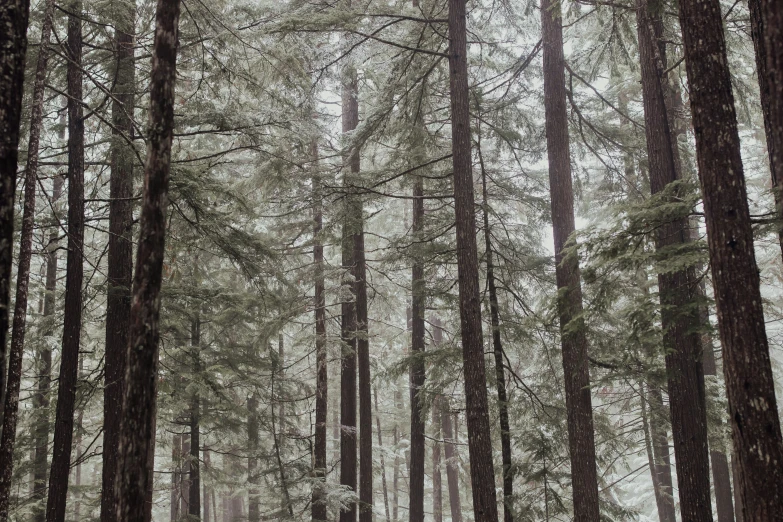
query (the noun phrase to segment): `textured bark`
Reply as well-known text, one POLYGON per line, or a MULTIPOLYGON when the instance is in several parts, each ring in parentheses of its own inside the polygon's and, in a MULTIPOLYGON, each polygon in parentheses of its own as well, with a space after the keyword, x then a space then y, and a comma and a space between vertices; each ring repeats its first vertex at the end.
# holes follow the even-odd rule
POLYGON ((472 170, 470 116, 468 82, 466 12, 466 0, 449 0, 448 28, 449 32, 449 57, 453 175, 455 210, 459 297, 464 369, 464 381, 474 517, 474 522, 498 522, 491 435, 490 431, 481 317, 481 303, 478 274, 479 270, 476 237, 476 224, 472 170))
POLYGON ((15 302, 5 403, 0 403, 4 410, 2 429, 2 442, 0 446, 0 521, 5 521, 8 515, 13 467, 13 454, 16 438, 19 398, 22 376, 22 366, 26 329, 27 310, 35 209, 40 136, 43 124, 43 102, 49 54, 49 48, 54 4, 54 0, 47 0, 44 10, 44 15, 33 89, 30 128, 28 143, 28 157, 24 175, 25 184, 24 201, 15 302))
POLYGON ((248 399, 248 438, 250 455, 248 461, 248 481, 250 484, 248 506, 249 522, 260 522, 259 490, 258 487, 259 480, 258 461, 257 453, 259 449, 259 420, 257 411, 258 405, 258 401, 255 394, 248 399))
POLYGON ((81 1, 69 3, 67 38, 68 144, 68 245, 63 336, 54 436, 46 513, 46 522, 62 522, 65 518, 69 475, 71 459, 79 352, 81 334, 82 304, 84 221, 84 127, 82 101, 82 77, 81 66, 82 44, 81 1))
MULTIPOLYGON (((707 429, 701 337, 698 332, 699 318, 695 305, 698 289, 694 268, 690 267, 679 271, 658 274, 658 281, 669 396, 681 512, 684 520, 708 522, 712 520, 707 429)), ((655 194, 663 191, 678 178, 673 139, 666 104, 663 72, 665 67, 665 44, 661 41, 663 24, 660 12, 662 5, 655 0, 637 0, 637 24, 641 65, 645 123, 651 192, 655 194)), ((657 251, 664 252, 690 241, 689 223, 686 217, 680 217, 660 225, 655 239, 657 251)))
POLYGON ((557 286, 560 293, 558 304, 564 374, 575 520, 579 522, 597 522, 599 518, 598 489, 586 334, 582 318, 582 297, 579 265, 577 255, 565 255, 563 251, 575 229, 575 225, 566 100, 562 25, 560 4, 544 0, 541 6, 543 38, 543 52, 546 128, 557 286))
MULTIPOLYGON (((425 325, 424 321, 425 305, 425 293, 424 268, 420 260, 414 259, 411 275, 412 289, 411 324, 411 344, 410 393, 411 408, 410 427, 409 511, 409 522, 423 522, 424 518, 425 437, 424 398, 421 394, 425 383, 425 366, 424 362, 425 340, 425 325)), ((424 214, 423 181, 420 176, 414 180, 413 195, 412 229, 413 237, 417 240, 422 230, 424 214)))
POLYGON ((120 457, 116 487, 118 503, 118 519, 123 520, 144 520, 148 509, 148 492, 152 486, 150 449, 154 446, 157 384, 160 294, 165 246, 166 215, 174 120, 174 96, 180 0, 158 0, 151 75, 148 151, 145 168, 139 239, 133 285, 127 366, 125 378, 120 437, 120 457))
MULTIPOLYGON (((190 427, 190 444, 189 473, 188 512, 190 521, 201 519, 200 474, 199 460, 200 442, 200 398, 198 392, 194 392, 191 398, 189 415, 190 427)), ((197 316, 191 323, 191 344, 195 369, 196 373, 201 372, 200 355, 201 329, 201 319, 197 316)))
POLYGON ((462 518, 459 480, 459 472, 456 461, 455 438, 451 418, 451 413, 448 398, 444 396, 440 398, 441 416, 441 423, 444 442, 444 449, 446 466, 451 518, 451 522, 461 522, 462 518))
MULTIPOLYGON (((755 58, 758 78, 760 99, 766 139, 772 186, 778 219, 783 219, 783 156, 783 131, 778 130, 783 123, 783 118, 774 111, 783 111, 783 104, 780 100, 780 96, 783 92, 783 75, 774 71, 776 59, 778 67, 783 67, 783 52, 778 48, 783 42, 783 31, 774 25, 783 23, 783 18, 779 10, 777 15, 773 14, 768 26, 764 14, 764 0, 748 0, 748 4, 750 16, 751 34, 755 50, 755 58), (770 38, 769 44, 766 38, 770 38)), ((778 224, 779 241, 783 250, 783 224, 778 224)), ((780 8, 774 6, 777 2, 768 2, 774 11, 780 8)))
POLYGON ((386 522, 391 522, 390 515, 388 492, 387 481, 386 476, 385 461, 383 449, 383 442, 380 417, 380 410, 378 406, 377 389, 373 388, 376 417, 376 423, 378 438, 378 445, 381 450, 380 455, 381 472, 384 503, 386 522))
MULTIPOLYGON (((342 346, 341 369, 341 435, 340 484, 355 492, 357 488, 357 445, 356 428, 357 406, 356 402, 357 388, 357 308, 354 296, 344 295, 342 301, 342 312, 341 330, 342 346)), ((357 263, 355 233, 356 200, 349 187, 352 182, 351 175, 359 172, 359 150, 351 150, 345 159, 350 172, 344 172, 344 183, 349 193, 346 198, 342 236, 343 294, 349 287, 352 292, 356 292, 358 286, 353 283, 358 279, 356 272, 357 263)), ((342 99, 342 132, 349 133, 358 126, 358 86, 355 69, 349 64, 344 72, 342 99)), ((355 502, 350 502, 348 508, 340 512, 340 522, 356 522, 357 506, 355 502)))
MULTIPOLYGON (((441 467, 442 453, 441 441, 442 436, 441 413, 440 396, 436 396, 433 401, 432 408, 432 420, 433 434, 432 457, 433 509, 433 514, 434 522, 443 522, 443 499, 442 476, 442 465, 441 467)), ((439 319, 434 317, 430 320, 433 327, 432 339, 436 348, 442 343, 442 332, 439 319)))
POLYGON ((743 522, 744 518, 742 506, 742 500, 739 485, 738 459, 732 454, 731 463, 731 469, 732 475, 735 512, 735 517, 737 522, 743 522))
POLYGON ((679 6, 701 187, 702 191, 719 328, 735 452, 738 458, 738 473, 745 519, 750 522, 783 518, 783 452, 783 447, 759 286, 759 275, 755 257, 751 224, 741 157, 736 115, 727 60, 722 16, 718 0, 681 0, 679 6))
MULTIPOLYGON (((37 415, 35 430, 35 448, 32 497, 36 502, 33 512, 33 522, 41 522, 45 520, 45 507, 36 504, 46 498, 50 424, 49 420, 52 354, 49 344, 43 341, 39 350, 38 383, 33 400, 37 415)), ((62 176, 55 176, 53 183, 52 204, 55 209, 46 250, 46 277, 43 316, 44 336, 54 336, 54 316, 56 304, 59 234, 57 210, 59 207, 58 202, 62 194, 63 180, 62 176)), ((64 126, 59 138, 64 139, 64 126)))
POLYGON ((489 297, 493 350, 494 355, 499 415, 503 473, 504 515, 504 522, 513 522, 513 478, 511 452, 510 429, 505 378, 504 354, 501 337, 498 300, 494 272, 493 255, 489 222, 489 213, 486 174, 479 143, 479 158, 481 167, 482 183, 482 199, 484 227, 486 275, 489 297))
POLYGON ((116 3, 114 46, 115 62, 114 82, 112 86, 112 126, 109 225, 107 262, 108 266, 105 338, 104 422, 101 509, 101 522, 116 522, 117 502, 114 496, 119 444, 119 432, 123 393, 122 384, 126 369, 132 275, 132 209, 134 150, 132 145, 135 78, 134 34, 135 18, 135 1, 116 3))
MULTIPOLYGON (((29 0, 10 0, 0 3, 0 94, 0 175, 0 406, 5 404, 6 379, 7 335, 9 319, 11 274, 13 263, 13 245, 14 207, 17 173, 18 147, 22 106, 25 59, 27 47, 27 31, 30 5, 29 0)), ((0 426, 3 422, 4 408, 0 408, 0 426)))
MULTIPOLYGON (((312 179, 313 191, 313 249, 315 276, 315 292, 314 297, 316 360, 316 403, 313 477, 316 481, 313 487, 311 515, 313 522, 327 520, 327 506, 325 500, 325 484, 327 469, 327 433, 326 429, 328 400, 328 375, 326 345, 326 322, 324 264, 324 252, 321 237, 323 225, 323 201, 320 176, 316 171, 312 179)), ((317 141, 313 140, 311 144, 311 156, 317 169, 318 153, 317 141)))

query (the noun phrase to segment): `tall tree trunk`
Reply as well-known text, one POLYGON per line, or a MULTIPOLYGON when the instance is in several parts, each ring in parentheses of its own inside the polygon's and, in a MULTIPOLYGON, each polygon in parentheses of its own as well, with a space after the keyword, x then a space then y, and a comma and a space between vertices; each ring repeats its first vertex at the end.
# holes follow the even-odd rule
POLYGON ((258 485, 259 481, 258 458, 257 453, 259 449, 259 420, 257 411, 258 403, 255 392, 248 400, 248 439, 249 445, 248 472, 248 481, 250 485, 249 489, 248 512, 250 522, 260 522, 259 492, 258 485))
MULTIPOLYGON (((182 434, 180 467, 181 465, 180 484, 179 491, 180 507, 179 509, 180 517, 187 518, 189 511, 189 498, 190 486, 189 463, 191 451, 191 442, 188 432, 182 434)), ((181 418, 181 424, 185 424, 185 418, 181 418)))
MULTIPOLYGON (((212 492, 210 487, 207 485, 206 481, 202 481, 202 492, 204 507, 204 522, 211 522, 213 510, 211 508, 210 497, 212 492)), ((209 450, 205 448, 203 451, 204 470, 207 474, 210 470, 210 454, 209 450)), ((254 520, 249 517, 250 522, 259 522, 259 519, 254 520)), ((249 473, 250 475, 250 468, 249 473)))
MULTIPOLYGON (((341 439, 340 484, 355 492, 357 488, 357 442, 356 437, 357 397, 357 324, 358 320, 357 307, 358 296, 344 296, 342 306, 341 336, 342 340, 341 379, 341 439)), ((360 158, 358 148, 348 152, 345 162, 350 172, 344 171, 344 182, 347 192, 343 220, 342 242, 343 292, 349 287, 354 294, 359 286, 353 283, 358 280, 357 267, 355 231, 358 226, 355 222, 356 216, 361 214, 361 209, 356 211, 357 202, 355 195, 351 194, 352 176, 359 172, 360 158)), ((343 71, 342 100, 342 132, 349 133, 358 126, 358 86, 356 72, 350 62, 343 71)), ((357 522, 357 507, 355 502, 350 502, 348 508, 340 512, 340 522, 357 522)))
POLYGON ((719 0, 681 0, 679 6, 701 187, 702 191, 719 328, 724 355, 723 360, 735 452, 739 461, 739 479, 745 518, 748 522, 783 519, 783 457, 783 448, 761 298, 758 268, 755 258, 753 239, 730 76, 727 63, 722 15, 719 0))
POLYGON ((362 208, 361 200, 357 199, 356 215, 357 227, 354 237, 354 243, 356 300, 357 352, 359 390, 359 452, 360 456, 359 497, 359 522, 373 522, 373 469, 372 446, 372 410, 371 377, 368 330, 368 308, 365 253, 362 208))
MULTIPOLYGON (((783 31, 775 25, 783 22, 783 12, 775 1, 769 2, 762 0, 748 0, 752 40, 754 45, 761 104, 769 160, 772 185, 778 219, 783 221, 783 129, 783 103, 779 100, 783 91, 783 72, 775 71, 776 68, 783 69, 783 52, 778 47, 783 44, 783 31), (771 17, 768 22, 765 18, 764 4, 769 4, 771 17)), ((783 223, 778 223, 779 242, 783 251, 783 223)))
MULTIPOLYGON (((441 410, 441 421, 444 440, 444 450, 445 456, 451 517, 451 522, 461 522, 462 520, 459 479, 459 472, 456 460, 455 442, 456 442, 452 424, 450 407, 448 398, 444 396, 439 399, 441 410)), ((435 330, 440 330, 438 325, 435 330)))
POLYGON ((2 442, 0 446, 0 521, 5 521, 8 516, 14 450, 18 417, 19 398, 22 376, 22 362, 25 339, 30 269, 32 254, 32 248, 40 137, 43 124, 43 105, 54 4, 54 0, 46 0, 33 91, 30 130, 28 144, 28 157, 24 175, 25 182, 24 205, 17 277, 16 297, 14 307, 9 366, 5 402, 0 404, 4 409, 2 429, 2 442))
MULTIPOLYGON (((701 338, 698 332, 699 317, 695 307, 698 289, 694 268, 690 267, 676 272, 659 273, 658 278, 664 346, 666 357, 669 396, 681 511, 685 521, 712 521, 709 473, 709 464, 704 379, 701 357, 702 349, 701 338)), ((651 192, 655 194, 662 192, 678 178, 673 139, 666 106, 664 70, 666 66, 665 45, 662 41, 663 23, 660 13, 662 4, 656 0, 637 0, 637 23, 642 76, 644 110, 651 192)), ((679 217, 659 226, 655 241, 658 252, 690 242, 689 224, 686 217, 679 217)))
POLYGON ((101 507, 101 522, 113 522, 117 520, 117 502, 115 496, 115 481, 119 451, 119 433, 123 394, 122 385, 126 369, 126 356, 131 305, 130 300, 132 277, 132 233, 133 219, 132 212, 134 149, 132 143, 134 131, 133 114, 135 99, 135 65, 134 44, 135 24, 135 1, 117 3, 116 8, 114 43, 115 63, 116 68, 112 90, 112 133, 108 248, 107 261, 108 265, 105 340, 104 430, 101 507))
POLYGON ((313 488, 311 517, 313 522, 327 520, 326 488, 327 458, 327 434, 326 430, 328 399, 328 374, 326 344, 326 317, 324 263, 324 253, 321 235, 323 227, 323 200, 320 175, 317 171, 318 165, 318 141, 312 140, 310 149, 315 171, 312 179, 313 203, 313 251, 315 275, 314 304, 315 319, 316 369, 316 398, 314 460, 313 477, 316 481, 313 488))
POLYGON ((165 247, 166 213, 174 119, 174 97, 180 4, 179 0, 158 0, 151 77, 148 150, 144 178, 144 187, 140 223, 140 232, 134 276, 126 376, 124 382, 124 393, 120 437, 120 457, 117 480, 118 516, 119 520, 144 520, 147 515, 148 491, 152 488, 150 448, 154 447, 158 357, 160 294, 165 247))
POLYGON ((378 445, 380 450, 380 457, 381 473, 383 493, 386 522, 391 522, 386 474, 384 451, 380 415, 380 410, 378 405, 377 388, 374 388, 374 399, 376 415, 376 423, 378 439, 378 445))
POLYGON ((449 32, 449 59, 454 191, 460 312, 463 349, 464 379, 474 516, 475 522, 497 522, 498 518, 489 418, 481 318, 481 303, 479 287, 473 179, 472 172, 470 116, 468 84, 466 13, 466 0, 449 0, 448 28, 449 32))
MULTIPOLYGON (((33 509, 33 522, 41 522, 45 521, 45 508, 37 504, 46 497, 50 424, 50 402, 52 353, 50 345, 45 340, 40 344, 37 388, 33 400, 37 415, 35 430, 35 447, 33 489, 32 497, 36 504, 33 509)), ((63 186, 63 177, 58 175, 53 179, 52 205, 55 211, 52 217, 52 224, 46 249, 46 275, 42 334, 44 338, 54 335, 55 328, 54 319, 56 301, 59 237, 59 233, 57 209, 63 186)), ((64 139, 64 126, 59 138, 64 139)))
MULTIPOLYGON (((414 256, 412 271, 411 341, 410 396, 411 406, 410 429, 409 522, 423 522, 424 516, 425 439, 425 428, 423 388, 425 383, 425 363, 424 359, 425 343, 425 291, 424 268, 418 256, 414 256)), ((424 212, 423 183, 422 177, 418 176, 414 179, 413 196, 412 231, 415 242, 419 240, 423 227, 424 212)))
POLYGON ((82 100, 82 7, 81 0, 69 3, 67 38, 68 144, 68 245, 63 339, 58 386, 58 393, 55 426, 46 514, 46 522, 61 522, 65 519, 69 473, 70 469, 80 342, 82 313, 83 255, 84 229, 84 126, 82 100))
MULTIPOLYGON (((194 392, 191 398, 190 411, 190 448, 189 471, 189 509, 188 514, 191 521, 201 519, 201 489, 199 460, 200 444, 200 398, 198 392, 194 392)), ((191 341, 195 371, 198 375, 201 370, 200 356, 201 324, 198 315, 191 322, 191 341)))
POLYGON ((741 491, 739 485, 739 481, 738 460, 735 455, 732 455, 731 462, 731 469, 732 473, 735 513, 736 522, 744 522, 744 516, 742 506, 742 502, 741 491))
MULTIPOLYGON (((30 0, 8 0, 0 4, 0 76, 0 149, 0 405, 4 405, 7 373, 6 364, 7 348, 6 344, 9 318, 11 276, 13 264, 13 242, 14 206, 17 176, 18 144, 20 136, 20 125, 22 106, 25 59, 27 47, 27 34, 30 0)), ((0 426, 3 421, 3 408, 0 408, 0 426)))
POLYGON ((647 404, 648 400, 644 390, 644 385, 641 381, 639 384, 640 390, 640 399, 642 426, 645 442, 645 447, 648 459, 648 465, 650 470, 659 518, 660 522, 674 522, 676 519, 668 519, 668 507, 659 482, 657 468, 652 446, 652 438, 647 410, 647 404))
MULTIPOLYGON (((392 484, 393 488, 392 519, 394 522, 398 522, 400 499, 399 495, 400 467, 399 446, 400 436, 398 423, 396 421, 397 416, 395 416, 395 422, 392 437, 393 446, 395 454, 393 464, 393 477, 392 484)), ((399 410, 400 394, 399 390, 395 390, 395 411, 399 410)))
POLYGON ((506 389, 504 356, 499 321, 499 309, 494 271, 493 255, 489 222, 489 208, 486 175, 479 137, 478 151, 482 178, 482 199, 485 248, 485 255, 487 271, 486 277, 489 294, 490 316, 491 320, 493 349, 495 365, 502 456, 504 503, 504 522, 513 522, 513 480, 510 433, 510 428, 506 389))
POLYGON ((597 522, 599 518, 597 475, 586 334, 582 318, 582 297, 579 265, 577 255, 565 255, 563 251, 575 229, 575 225, 565 84, 562 25, 560 4, 549 0, 543 0, 541 7, 543 39, 543 58, 547 149, 548 155, 557 287, 561 295, 558 301, 566 399, 575 521, 597 522))
POLYGON ((272 371, 273 375, 270 387, 270 394, 272 398, 271 417, 271 426, 275 456, 278 468, 281 488, 280 517, 283 518, 286 511, 291 518, 294 518, 293 506, 289 491, 285 468, 280 447, 282 442, 283 431, 285 422, 283 397, 278 390, 277 398, 275 394, 275 379, 282 381, 284 364, 283 335, 281 332, 279 336, 278 353, 277 358, 273 365, 272 371), (276 419, 274 403, 276 397, 280 405, 276 419))

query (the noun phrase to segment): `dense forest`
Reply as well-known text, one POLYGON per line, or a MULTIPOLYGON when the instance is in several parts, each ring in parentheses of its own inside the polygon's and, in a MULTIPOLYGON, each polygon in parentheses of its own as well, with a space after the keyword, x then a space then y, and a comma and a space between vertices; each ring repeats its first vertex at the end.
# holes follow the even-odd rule
POLYGON ((128 521, 501 522, 556 521, 783 522, 783 441, 776 395, 783 393, 783 0, 0 0, 0 522, 128 521))

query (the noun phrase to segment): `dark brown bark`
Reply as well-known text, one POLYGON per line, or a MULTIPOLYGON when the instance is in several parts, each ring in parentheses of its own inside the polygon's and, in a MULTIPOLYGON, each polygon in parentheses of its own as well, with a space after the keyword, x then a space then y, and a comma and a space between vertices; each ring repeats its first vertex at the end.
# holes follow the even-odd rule
POLYGON ((441 410, 441 423, 444 442, 444 450, 446 466, 451 518, 452 522, 461 522, 462 518, 459 480, 459 470, 456 462, 455 439, 451 418, 451 413, 448 398, 444 396, 439 399, 441 410))
POLYGON ((72 446, 79 352, 81 335, 84 225, 84 126, 82 102, 82 74, 81 69, 82 43, 81 2, 78 0, 69 4, 69 9, 66 50, 68 58, 67 74, 68 108, 68 245, 63 336, 54 436, 46 513, 46 522, 61 522, 65 519, 72 446))
POLYGON ((736 522, 744 522, 744 518, 742 506, 742 500, 739 485, 738 459, 732 454, 731 463, 731 467, 733 486, 733 490, 736 522))
MULTIPOLYGON (((424 518, 425 437, 424 406, 423 388, 425 383, 425 365, 424 361, 425 341, 425 292, 424 267, 420 260, 414 257, 411 275, 412 284, 411 337, 410 399, 411 403, 410 438, 409 503, 409 522, 423 522, 424 518)), ((417 176, 414 182, 413 193, 412 230, 414 240, 418 240, 423 228, 424 211, 423 188, 423 179, 417 176)))
POLYGON ((710 455, 712 467, 713 482, 715 490, 717 517, 718 522, 734 522, 734 509, 732 499, 732 492, 730 482, 730 475, 728 461, 725 452, 717 450, 711 450, 710 455))
MULTIPOLYGON (((772 186, 778 219, 783 219, 783 156, 783 131, 778 130, 783 123, 783 119, 777 112, 783 111, 783 105, 780 101, 780 96, 783 92, 783 76, 775 71, 775 61, 778 61, 777 67, 783 67, 783 52, 778 48, 783 42, 783 32, 774 24, 783 22, 783 16, 774 14, 768 25, 763 12, 765 0, 748 0, 752 40, 754 45, 760 97, 770 169, 772 186)), ((783 224, 778 223, 779 241, 783 250, 783 224)), ((777 2, 768 2, 771 6, 777 2)))
POLYGON ((598 489, 586 334, 582 318, 582 298, 579 263, 576 255, 565 255, 564 250, 575 230, 574 208, 566 101, 562 25, 560 5, 550 0, 543 0, 541 5, 543 40, 543 52, 546 128, 557 287, 561 294, 558 303, 565 387, 575 520, 579 522, 597 522, 599 518, 598 489))
MULTIPOLYGON (((341 336, 342 340, 341 375, 341 436, 340 483, 356 493, 357 487, 357 443, 356 430, 357 404, 357 338, 356 334, 358 318, 355 296, 344 296, 342 304, 341 336)), ((346 198, 342 236, 342 265, 344 273, 343 292, 349 287, 354 294, 359 286, 352 282, 357 279, 356 268, 357 263, 356 254, 356 199, 354 195, 349 194, 346 198)), ((355 71, 350 63, 344 72, 342 99, 342 129, 345 134, 352 131, 358 126, 358 85, 355 71)), ((345 160, 348 169, 344 172, 344 184, 348 188, 352 182, 351 177, 359 172, 359 150, 350 150, 345 160)), ((356 522, 357 506, 355 502, 350 502, 349 507, 340 512, 340 522, 356 522)))
POLYGON ((783 457, 783 449, 759 285, 759 273, 755 258, 753 240, 730 75, 727 63, 722 14, 718 0, 681 0, 679 5, 700 181, 702 190, 719 329, 723 350, 723 360, 735 452, 738 458, 739 481, 745 518, 748 522, 783 519, 783 457))
POLYGON ((105 364, 103 453, 101 508, 101 522, 115 522, 117 513, 117 502, 114 496, 119 446, 119 432, 123 393, 122 386, 125 370, 129 326, 132 273, 132 209, 134 150, 132 145, 135 80, 134 34, 135 18, 135 2, 124 2, 116 5, 114 46, 115 60, 114 82, 112 86, 112 133, 108 247, 107 260, 108 267, 107 282, 105 364))
MULTIPOLYGON (((190 443, 188 507, 189 520, 201 520, 201 500, 200 491, 201 487, 199 459, 200 443, 200 398, 198 392, 194 392, 191 398, 189 415, 190 427, 190 443)), ((195 371, 197 375, 201 370, 200 358, 201 324, 200 319, 197 315, 191 322, 191 342, 195 371)))
POLYGON ((35 209, 40 136, 43 124, 43 102, 48 61, 54 4, 53 0, 46 1, 33 89, 30 129, 28 143, 28 157, 24 175, 25 184, 24 201, 17 281, 5 402, 0 404, 4 409, 2 429, 2 442, 0 446, 0 521, 5 521, 8 515, 13 467, 13 454, 16 438, 19 398, 22 376, 22 366, 26 329, 27 310, 35 209))
POLYGON ((478 273, 478 262, 472 169, 470 116, 468 82, 466 14, 466 0, 449 0, 448 28, 449 32, 449 57, 453 169, 459 297, 464 369, 464 380, 474 517, 475 522, 497 522, 498 518, 491 436, 490 431, 481 317, 481 303, 478 273))
POLYGON ((480 136, 479 139, 479 156, 482 179, 482 199, 484 227, 486 274, 489 296, 490 314, 492 330, 492 338, 497 388, 503 473, 504 511, 504 522, 513 522, 513 480, 510 433, 510 428, 506 390, 504 356, 500 328, 499 309, 494 272, 494 267, 489 220, 489 209, 486 174, 480 147, 480 136))
POLYGON ((166 214, 174 120, 174 97, 180 4, 179 0, 158 0, 151 77, 148 149, 144 178, 144 186, 140 222, 140 231, 133 285, 127 366, 125 379, 120 438, 120 456, 117 479, 118 519, 123 520, 144 520, 148 509, 148 492, 152 486, 150 449, 154 443, 157 384, 160 294, 165 246, 166 214))
MULTIPOLYGON (((27 45, 27 34, 30 0, 10 0, 0 3, 0 78, 0 161, 0 406, 5 404, 6 379, 7 335, 9 319, 11 277, 13 262, 13 243, 14 207, 17 173, 18 147, 22 106, 24 74, 27 45)), ((0 426, 3 422, 4 408, 0 408, 0 426)))
MULTIPOLYGON (((697 299, 698 287, 693 266, 679 271, 658 274, 661 319, 668 377, 668 386, 681 511, 684 520, 712 521, 709 473, 709 461, 701 336, 698 332, 699 318, 694 305, 697 299)), ((637 23, 642 76, 643 96, 651 192, 657 195, 678 179, 673 140, 665 98, 665 44, 661 42, 663 22, 660 13, 662 5, 655 0, 637 0, 637 23)), ((680 217, 659 225, 655 248, 662 253, 690 241, 689 223, 686 217, 680 217)))
MULTIPOLYGON (((312 179, 313 189, 313 249, 315 276, 314 302, 315 322, 316 366, 316 401, 314 457, 313 477, 316 481, 313 487, 311 515, 313 522, 327 520, 327 506, 325 500, 325 484, 327 469, 327 433, 326 429, 328 400, 328 375, 326 345, 326 322, 324 264, 324 252, 321 237, 323 225, 323 201, 320 176, 316 171, 312 179)), ((318 143, 313 139, 310 150, 316 170, 318 163, 318 143)))

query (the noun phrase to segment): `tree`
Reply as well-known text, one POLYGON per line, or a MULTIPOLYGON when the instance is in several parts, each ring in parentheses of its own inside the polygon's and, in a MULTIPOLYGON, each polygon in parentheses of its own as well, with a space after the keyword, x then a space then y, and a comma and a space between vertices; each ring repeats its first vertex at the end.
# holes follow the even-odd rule
POLYGON ((563 52, 562 22, 559 4, 546 0, 541 5, 542 22, 547 152, 548 156, 557 286, 559 291, 558 304, 564 375, 575 518, 581 521, 599 521, 599 512, 596 461, 586 335, 582 316, 582 294, 578 259, 574 253, 567 253, 566 249, 575 230, 574 208, 565 85, 565 64, 563 52))
POLYGON ((150 477, 149 449, 154 438, 157 383, 160 295, 165 247, 166 215, 174 120, 174 97, 180 4, 179 0, 157 0, 150 94, 148 150, 145 168, 139 239, 133 285, 129 339, 120 435, 120 455, 116 488, 118 504, 117 519, 122 520, 143 520, 145 516, 150 477))
POLYGON ((82 66, 82 5, 80 0, 69 3, 67 39, 68 145, 68 245, 62 353, 59 377, 54 437, 46 512, 46 522, 62 522, 65 517, 69 476, 71 460, 76 390, 79 368, 79 354, 81 339, 83 297, 82 289, 83 275, 84 223, 84 132, 82 66))
MULTIPOLYGON (((27 31, 30 5, 29 0, 15 0, 2 3, 0 7, 0 25, 4 28, 0 32, 0 90, 3 94, 0 104, 0 311, 0 405, 4 405, 7 383, 6 358, 7 348, 6 343, 9 318, 13 243, 14 207, 17 173, 18 147, 22 106, 25 59, 27 47, 27 31)), ((0 410, 0 423, 4 414, 0 410)))
MULTIPOLYGON (((25 341, 30 272, 32 257, 33 238, 40 139, 43 125, 43 110, 45 83, 49 57, 49 49, 54 3, 50 0, 45 5, 33 90, 28 145, 27 162, 24 175, 25 187, 16 294, 14 309, 7 388, 4 403, 0 403, 4 410, 2 429, 2 443, 0 447, 0 520, 5 521, 8 515, 12 473, 14 463, 13 458, 18 419, 19 396, 22 378, 22 363, 25 341)), ((4 365, 0 364, 1 372, 4 365)))
POLYGON ((472 169, 470 115, 468 81, 467 50, 466 0, 448 0, 449 64, 453 175, 460 317, 463 350, 464 380, 474 517, 475 522, 497 522, 498 518, 490 431, 481 317, 481 302, 479 289, 478 262, 472 169))
POLYGON ((759 275, 755 257, 751 225, 730 76, 727 64, 722 14, 718 0, 684 0, 679 5, 697 156, 709 247, 710 261, 721 342, 735 453, 738 458, 739 482, 745 521, 769 520, 783 517, 783 470, 773 463, 783 461, 783 448, 759 286, 759 275))
MULTIPOLYGON (((701 357, 702 349, 697 302, 698 287, 693 266, 673 271, 662 271, 658 275, 663 341, 666 357, 669 396, 681 511, 687 520, 711 521, 709 466, 704 378, 701 357)), ((641 66, 650 184, 653 196, 672 188, 678 177, 672 135, 665 98, 665 45, 662 41, 661 3, 637 0, 637 28, 641 66)), ((675 216, 657 228, 656 247, 659 255, 691 242, 687 215, 675 216)), ((665 202, 678 197, 676 191, 665 202)))
POLYGON ((112 86, 112 131, 108 251, 107 256, 108 266, 107 283, 104 406, 104 430, 101 507, 101 522, 115 522, 117 513, 117 502, 114 496, 117 470, 119 432, 123 393, 122 384, 125 373, 126 355, 128 340, 132 275, 133 171, 135 158, 133 113, 135 100, 135 2, 122 2, 115 5, 115 32, 113 42, 115 59, 114 82, 112 86))

